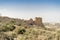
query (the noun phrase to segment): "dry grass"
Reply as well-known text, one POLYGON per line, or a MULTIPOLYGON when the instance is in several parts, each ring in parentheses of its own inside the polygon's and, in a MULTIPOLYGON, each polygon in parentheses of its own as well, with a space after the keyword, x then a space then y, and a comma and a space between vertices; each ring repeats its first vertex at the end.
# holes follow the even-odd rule
POLYGON ((17 36, 13 39, 16 40, 60 40, 60 31, 55 30, 57 31, 50 31, 42 29, 39 29, 35 27, 36 28, 30 27, 32 28, 25 28, 21 26, 15 26, 17 27, 14 31, 8 33, 6 32, 4 33, 9 34, 10 33, 10 35, 15 34, 17 36), (18 34, 18 33, 20 29, 25 29, 27 31, 22 34, 18 34))

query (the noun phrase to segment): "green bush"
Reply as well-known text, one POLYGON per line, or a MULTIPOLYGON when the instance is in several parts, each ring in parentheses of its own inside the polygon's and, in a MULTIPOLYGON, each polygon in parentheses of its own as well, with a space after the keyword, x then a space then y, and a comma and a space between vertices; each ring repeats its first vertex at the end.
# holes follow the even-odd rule
POLYGON ((15 26, 13 25, 7 25, 6 27, 7 31, 13 31, 15 28, 15 26))
POLYGON ((18 34, 23 34, 27 31, 24 29, 20 29, 18 32, 18 34))
POLYGON ((1 25, 0 26, 0 32, 12 31, 15 29, 15 26, 11 24, 3 24, 1 25))
POLYGON ((14 40, 14 38, 3 33, 0 33, 0 40, 14 40))

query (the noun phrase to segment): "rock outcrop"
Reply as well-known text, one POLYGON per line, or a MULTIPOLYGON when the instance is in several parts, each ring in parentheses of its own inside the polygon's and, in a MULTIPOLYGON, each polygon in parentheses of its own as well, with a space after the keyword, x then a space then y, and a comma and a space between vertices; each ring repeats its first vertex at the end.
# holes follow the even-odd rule
POLYGON ((25 25, 23 26, 30 26, 35 25, 40 26, 44 26, 42 20, 42 18, 40 17, 35 17, 35 20, 32 19, 32 18, 28 20, 24 20, 15 18, 4 17, 0 17, 0 22, 4 23, 8 23, 6 24, 11 23, 15 25, 21 26, 25 25))
POLYGON ((40 17, 35 17, 35 20, 32 19, 32 18, 28 20, 26 20, 28 26, 33 26, 34 25, 44 27, 42 20, 42 18, 40 17))
POLYGON ((28 22, 28 24, 33 25, 34 23, 33 19, 29 19, 28 22))
POLYGON ((40 17, 36 17, 34 21, 35 25, 41 25, 42 23, 42 18, 40 17))

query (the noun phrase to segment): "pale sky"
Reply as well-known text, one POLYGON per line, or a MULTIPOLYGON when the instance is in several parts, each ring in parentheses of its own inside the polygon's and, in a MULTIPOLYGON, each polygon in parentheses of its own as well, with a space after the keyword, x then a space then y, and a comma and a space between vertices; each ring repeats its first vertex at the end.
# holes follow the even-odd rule
POLYGON ((43 18, 43 22, 59 22, 60 24, 60 1, 58 0, 2 0, 4 1, 0 0, 0 12, 2 15, 3 16, 7 16, 16 18, 20 18, 27 19, 37 17, 42 17, 43 18))

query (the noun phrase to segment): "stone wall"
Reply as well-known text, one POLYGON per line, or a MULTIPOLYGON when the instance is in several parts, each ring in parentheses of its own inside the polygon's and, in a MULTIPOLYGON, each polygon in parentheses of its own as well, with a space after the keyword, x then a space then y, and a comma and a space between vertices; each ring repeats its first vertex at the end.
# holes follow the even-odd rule
POLYGON ((34 25, 41 25, 42 23, 42 18, 40 17, 35 17, 34 23, 36 24, 34 25))
POLYGON ((29 19, 28 22, 28 24, 33 25, 34 24, 33 21, 34 23, 33 19, 29 19))

